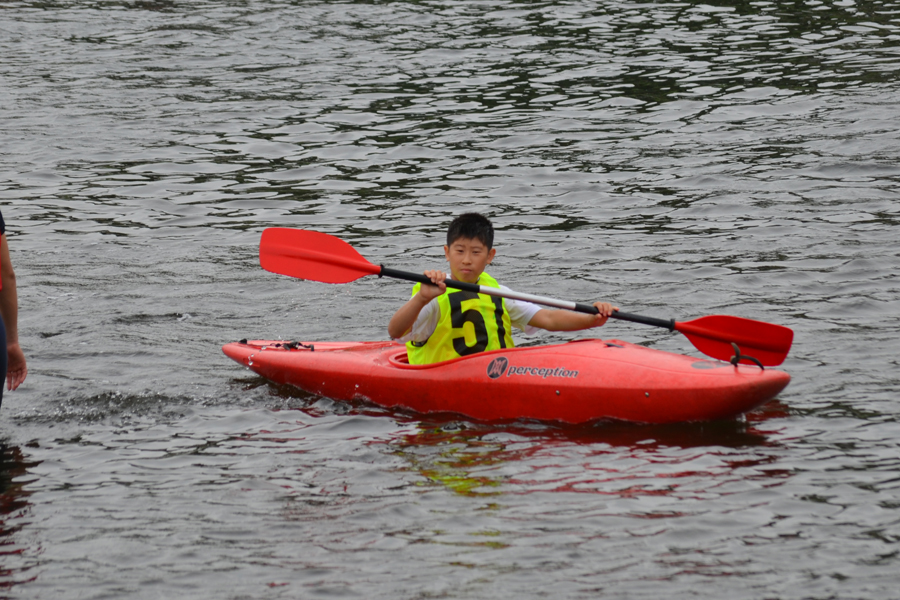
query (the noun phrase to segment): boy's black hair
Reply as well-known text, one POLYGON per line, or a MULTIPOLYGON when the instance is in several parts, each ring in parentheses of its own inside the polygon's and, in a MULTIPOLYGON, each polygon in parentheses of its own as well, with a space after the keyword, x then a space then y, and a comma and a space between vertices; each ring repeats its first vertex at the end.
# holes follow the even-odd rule
POLYGON ((447 245, 450 246, 457 240, 461 238, 472 239, 476 239, 485 245, 489 251, 493 244, 494 230, 490 220, 478 213, 466 213, 456 217, 449 225, 447 235, 447 245))

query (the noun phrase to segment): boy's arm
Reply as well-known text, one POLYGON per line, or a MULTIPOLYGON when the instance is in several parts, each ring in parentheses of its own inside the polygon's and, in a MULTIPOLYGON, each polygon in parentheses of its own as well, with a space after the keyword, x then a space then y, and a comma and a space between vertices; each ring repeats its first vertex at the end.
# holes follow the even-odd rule
POLYGON ((616 308, 609 303, 603 302, 597 302, 593 304, 599 311, 597 315, 593 315, 566 310, 540 309, 529 321, 529 325, 551 331, 574 331, 603 326, 616 308))
POLYGON ((432 270, 423 272, 437 285, 422 285, 417 293, 394 314, 389 323, 388 328, 389 335, 393 340, 402 337, 410 331, 422 309, 432 300, 446 291, 445 281, 447 275, 441 271, 432 270))

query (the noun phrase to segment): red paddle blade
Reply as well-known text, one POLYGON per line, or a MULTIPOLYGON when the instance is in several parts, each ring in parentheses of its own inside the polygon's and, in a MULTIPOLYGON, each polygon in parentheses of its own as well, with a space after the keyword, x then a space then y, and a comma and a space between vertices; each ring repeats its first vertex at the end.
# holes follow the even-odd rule
MULTIPOLYGON (((714 315, 703 317, 687 322, 675 322, 675 329, 685 335, 697 349, 711 357, 728 361, 736 354, 732 344, 737 344, 741 354, 759 360, 762 365, 773 366, 781 364, 785 359, 790 349, 793 338, 793 331, 789 328, 769 323, 731 316, 714 315)), ((744 358, 739 361, 744 364, 755 364, 752 360, 744 358)))
POLYGON ((351 246, 338 238, 321 232, 287 228, 267 228, 263 232, 260 242, 259 256, 262 268, 272 272, 297 278, 328 283, 347 283, 368 275, 380 273, 382 267, 370 263, 351 246))

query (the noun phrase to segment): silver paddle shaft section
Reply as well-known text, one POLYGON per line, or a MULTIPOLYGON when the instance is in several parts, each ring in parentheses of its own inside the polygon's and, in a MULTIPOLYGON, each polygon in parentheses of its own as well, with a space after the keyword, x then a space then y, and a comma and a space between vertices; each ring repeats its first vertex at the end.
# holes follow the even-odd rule
MULTIPOLYGON (((593 314, 597 314, 598 310, 593 306, 541 296, 534 295, 484 286, 478 286, 478 293, 498 297, 525 301, 546 306, 593 314)), ((446 285, 450 286, 450 280, 448 280, 446 285)))
MULTIPOLYGON (((458 281, 447 278, 444 282, 447 287, 475 293, 530 302, 537 304, 581 312, 589 314, 597 314, 598 310, 594 306, 567 301, 496 288, 458 281)), ((428 277, 422 274, 407 272, 381 266, 379 276, 383 276, 414 281, 429 285, 435 285, 428 277)))
MULTIPOLYGON (((597 308, 591 305, 522 293, 510 290, 506 291, 490 287, 478 286, 481 294, 531 302, 537 304, 595 315, 599 312, 597 308)), ((644 324, 661 327, 674 331, 675 327, 675 321, 625 313, 615 310, 610 316, 617 319, 644 324)))
MULTIPOLYGON (((443 282, 451 288, 498 297, 525 301, 547 306, 595 315, 599 312, 593 305, 579 303, 495 288, 447 279, 443 282)), ((622 320, 665 328, 674 332, 676 323, 674 319, 668 320, 614 311, 610 317, 622 320)), ((381 266, 379 276, 383 276, 434 285, 432 281, 423 274, 412 273, 381 266)))

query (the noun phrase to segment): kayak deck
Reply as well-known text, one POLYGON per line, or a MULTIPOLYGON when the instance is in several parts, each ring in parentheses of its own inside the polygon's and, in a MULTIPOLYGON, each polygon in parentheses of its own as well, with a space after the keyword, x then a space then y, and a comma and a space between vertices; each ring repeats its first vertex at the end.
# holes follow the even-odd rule
POLYGON ((497 350, 430 365, 408 365, 405 346, 392 342, 309 342, 245 341, 226 344, 222 349, 227 356, 273 382, 293 385, 308 392, 343 401, 365 400, 387 408, 406 408, 422 413, 456 413, 478 420, 532 419, 576 423, 605 419, 650 423, 702 421, 732 418, 761 406, 787 387, 791 377, 782 371, 696 358, 653 349, 618 340, 583 339, 559 344, 497 350))

